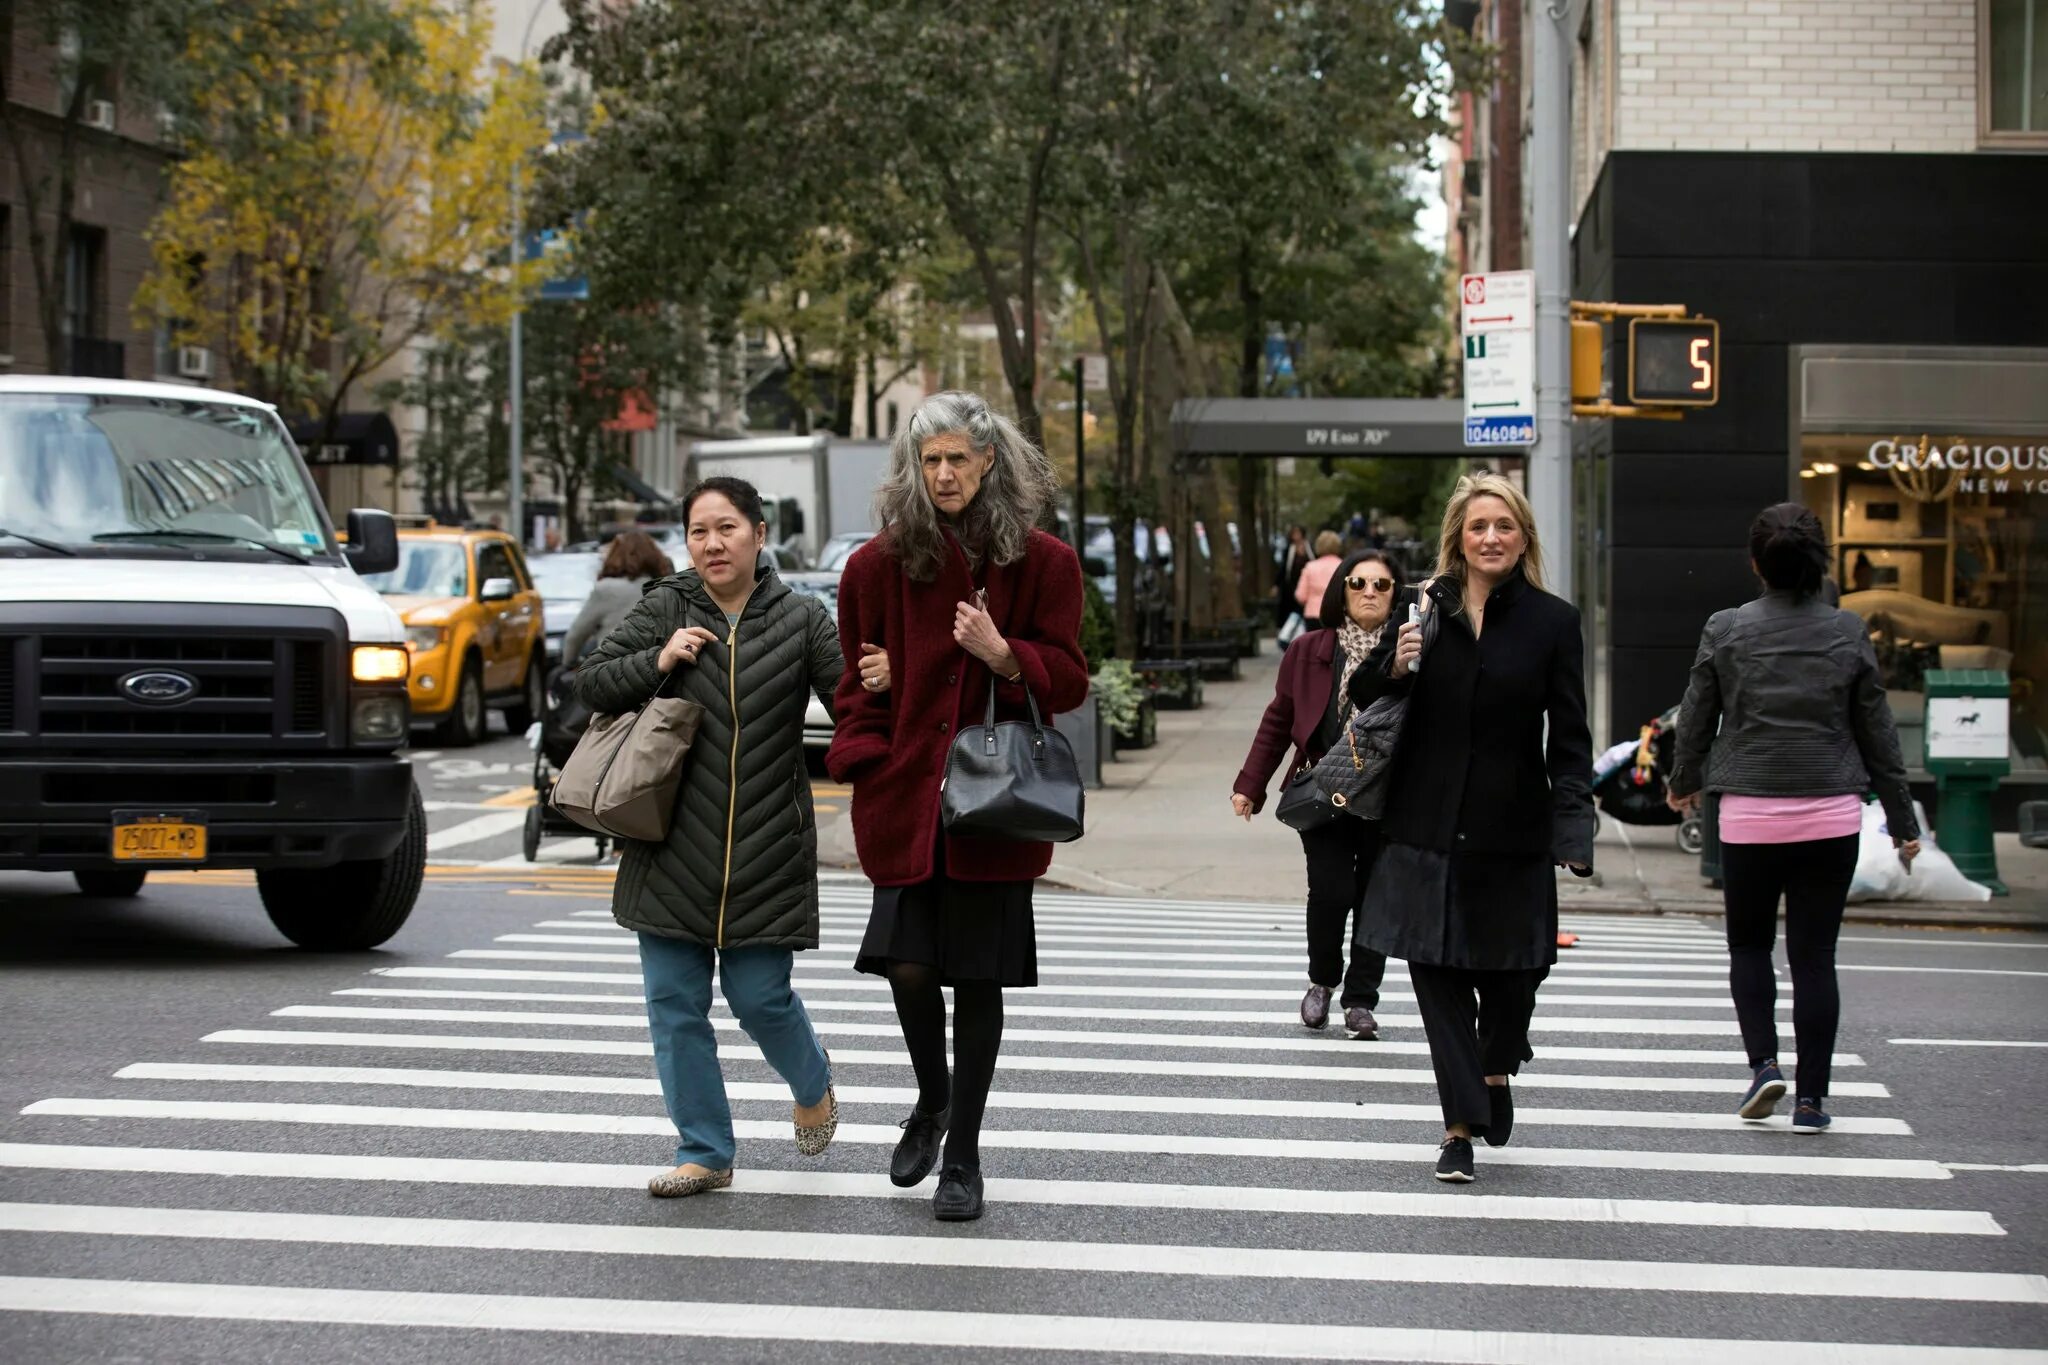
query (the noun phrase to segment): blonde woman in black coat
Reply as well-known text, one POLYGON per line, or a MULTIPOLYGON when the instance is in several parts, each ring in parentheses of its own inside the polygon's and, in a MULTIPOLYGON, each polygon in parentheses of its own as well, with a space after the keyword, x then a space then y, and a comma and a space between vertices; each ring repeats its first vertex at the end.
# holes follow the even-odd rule
POLYGON ((1436 575, 1419 596, 1424 611, 1438 614, 1427 659, 1422 659, 1423 627, 1403 623, 1393 645, 1352 678, 1352 697, 1362 705, 1387 692, 1405 692, 1410 702, 1390 775, 1380 860, 1367 889, 1364 910, 1366 946, 1406 961, 1430 1047, 1445 1124, 1436 1173, 1439 1181, 1471 1181, 1475 1133, 1497 1147, 1507 1144, 1514 1115, 1508 1079, 1532 1056, 1527 1033, 1538 987, 1556 958, 1556 866, 1590 875, 1596 822, 1591 799, 1591 743, 1585 712, 1580 625, 1576 608, 1542 589, 1541 554, 1528 501, 1515 485, 1491 473, 1461 479, 1444 517, 1436 575))

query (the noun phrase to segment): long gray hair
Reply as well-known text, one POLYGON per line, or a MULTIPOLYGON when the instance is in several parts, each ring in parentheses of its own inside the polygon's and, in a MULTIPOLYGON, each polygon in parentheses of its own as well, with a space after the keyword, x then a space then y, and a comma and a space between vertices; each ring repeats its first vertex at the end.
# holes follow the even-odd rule
POLYGON ((942 519, 926 487, 922 470, 923 442, 946 432, 963 434, 977 453, 994 453, 991 467, 954 527, 969 552, 996 564, 1013 564, 1024 556, 1027 540, 1044 509, 1057 497, 1057 483, 1049 458, 1012 421, 991 409, 984 397, 965 391, 944 391, 925 399, 893 440, 889 472, 876 495, 874 507, 878 525, 889 534, 894 551, 911 579, 928 582, 937 576, 945 551, 942 519))

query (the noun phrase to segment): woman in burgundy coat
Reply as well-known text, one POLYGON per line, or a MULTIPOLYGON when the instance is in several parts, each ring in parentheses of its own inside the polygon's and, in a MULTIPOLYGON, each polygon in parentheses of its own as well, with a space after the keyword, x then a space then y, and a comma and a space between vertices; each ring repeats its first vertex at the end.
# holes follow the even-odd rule
POLYGON ((1051 863, 1051 844, 954 837, 940 830, 939 791, 950 745, 960 726, 980 723, 993 685, 1000 719, 1028 717, 1026 688, 1046 715, 1075 709, 1086 697, 1089 677, 1078 640, 1084 602, 1080 564, 1066 543, 1033 528, 1058 491, 1048 459, 974 393, 942 392, 925 401, 893 442, 890 474, 876 497, 881 532, 849 558, 838 590, 841 637, 849 668, 836 697, 837 730, 826 761, 833 778, 853 785, 851 817, 861 867, 876 888, 872 914, 854 966, 889 979, 920 1093, 892 1159, 891 1180, 901 1188, 918 1184, 945 1153, 933 1213, 944 1222, 977 1219, 984 1207, 977 1138, 1000 1047, 1004 987, 1037 984, 1031 886, 1051 863), (955 1071, 948 1077, 943 985, 954 988, 955 1071))
MULTIPOLYGON (((1338 742, 1353 708, 1346 685, 1381 640, 1400 581, 1398 571, 1382 551, 1368 550, 1350 554, 1329 582, 1320 604, 1319 629, 1296 637, 1280 664, 1274 699, 1268 705, 1231 796, 1233 812, 1248 822, 1263 807, 1269 782, 1292 746, 1291 775, 1312 764, 1338 742)), ((1310 984, 1299 1009, 1303 1026, 1319 1030, 1327 1026, 1332 993, 1341 984, 1345 1027, 1359 1040, 1378 1039, 1375 1014, 1387 957, 1365 946, 1362 919, 1351 937, 1349 968, 1345 962, 1345 929, 1358 913, 1379 848, 1379 824, 1341 815, 1329 824, 1300 832, 1307 870, 1306 925, 1310 984)))

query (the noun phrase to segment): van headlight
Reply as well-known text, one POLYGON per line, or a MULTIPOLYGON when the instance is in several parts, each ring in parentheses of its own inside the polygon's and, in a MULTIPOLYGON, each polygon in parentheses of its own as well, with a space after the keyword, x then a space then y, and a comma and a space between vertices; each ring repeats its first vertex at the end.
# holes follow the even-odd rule
POLYGON ((410 659, 406 649, 391 645, 362 645, 354 648, 352 656, 352 678, 359 683, 405 682, 410 670, 410 659))
POLYGON ((410 707, 407 698, 401 693, 380 692, 356 696, 351 704, 350 725, 351 742, 357 744, 395 743, 405 738, 409 731, 410 707))

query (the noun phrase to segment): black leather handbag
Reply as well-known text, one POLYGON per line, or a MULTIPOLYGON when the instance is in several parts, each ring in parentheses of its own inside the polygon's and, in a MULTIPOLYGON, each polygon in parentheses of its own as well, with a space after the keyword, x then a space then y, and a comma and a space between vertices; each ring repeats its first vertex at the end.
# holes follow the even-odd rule
POLYGON ((1342 812, 1333 805, 1316 780, 1314 763, 1306 763, 1291 776, 1283 787, 1273 815, 1280 823, 1298 832, 1305 832, 1320 828, 1336 820, 1342 812))
POLYGON ((942 828, 954 835, 1029 842, 1069 842, 1083 835, 1084 792, 1076 759, 1067 738, 1044 724, 1036 700, 1026 687, 1030 721, 995 721, 995 687, 992 679, 984 724, 962 728, 950 747, 940 792, 942 828))

